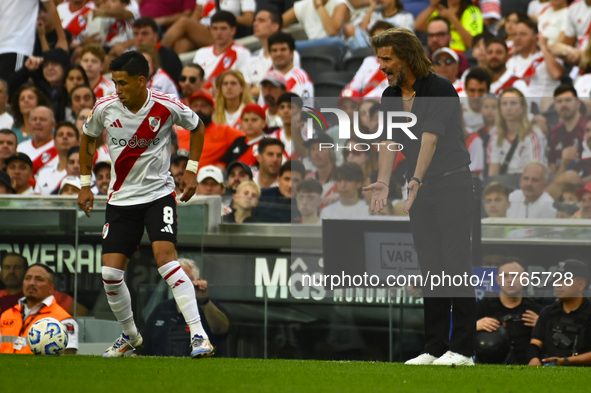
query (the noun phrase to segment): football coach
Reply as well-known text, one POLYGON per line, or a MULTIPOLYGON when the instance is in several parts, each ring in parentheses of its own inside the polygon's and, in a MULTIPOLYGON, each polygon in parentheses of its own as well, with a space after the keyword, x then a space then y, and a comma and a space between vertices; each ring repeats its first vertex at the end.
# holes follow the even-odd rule
MULTIPOLYGON (((372 45, 377 54, 381 70, 387 77, 389 84, 382 96, 382 112, 395 111, 412 112, 418 121, 410 129, 413 136, 394 128, 392 137, 393 142, 402 144, 407 163, 406 175, 408 194, 403 210, 410 215, 411 229, 423 279, 445 273, 446 277, 471 275, 471 232, 474 192, 472 176, 469 169, 470 157, 465 144, 461 118, 462 113, 458 96, 451 82, 446 78, 436 75, 419 39, 409 30, 394 27, 372 38, 372 45)), ((475 292, 468 281, 455 286, 447 277, 443 285, 432 287, 431 280, 423 282, 425 345, 423 353, 405 364, 472 365, 473 343, 475 332, 475 292), (450 317, 453 321, 450 333, 450 317)), ((397 152, 380 148, 378 180, 364 189, 372 192, 371 209, 378 212, 386 205, 390 179, 397 152)))

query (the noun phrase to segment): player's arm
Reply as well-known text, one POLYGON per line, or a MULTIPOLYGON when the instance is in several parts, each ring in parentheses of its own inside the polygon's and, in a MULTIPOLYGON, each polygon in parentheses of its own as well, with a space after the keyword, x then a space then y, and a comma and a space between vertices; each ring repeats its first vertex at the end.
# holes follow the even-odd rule
POLYGON ((92 210, 93 206, 94 195, 91 190, 90 185, 91 179, 92 163, 96 148, 96 137, 90 136, 83 132, 80 144, 80 151, 79 156, 81 180, 82 187, 78 197, 78 205, 80 209, 84 211, 87 217, 90 217, 89 211, 92 210))
POLYGON ((198 125, 195 129, 191 130, 190 143, 190 149, 189 160, 184 174, 180 183, 180 189, 183 193, 180 200, 184 202, 189 201, 194 194, 197 186, 196 175, 198 167, 198 162, 202 153, 204 143, 205 127, 201 120, 199 120, 198 125))

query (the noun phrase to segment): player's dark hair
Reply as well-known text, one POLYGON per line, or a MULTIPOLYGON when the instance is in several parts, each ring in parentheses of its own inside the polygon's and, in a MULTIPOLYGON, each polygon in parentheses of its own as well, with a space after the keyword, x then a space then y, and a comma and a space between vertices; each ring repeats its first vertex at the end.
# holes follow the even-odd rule
POLYGON ((521 258, 513 256, 510 256, 503 258, 502 262, 499 264, 498 269, 507 264, 514 263, 516 263, 521 266, 525 273, 526 272, 527 272, 526 264, 524 260, 521 258))
POLYGON ((141 52, 135 51, 130 51, 124 53, 118 57, 111 62, 110 69, 112 72, 121 71, 127 72, 129 76, 144 76, 147 80, 149 76, 149 66, 148 62, 141 52))
POLYGON ((75 131, 75 134, 78 141, 79 139, 79 132, 76 126, 72 123, 68 121, 62 121, 58 123, 57 124, 55 128, 54 136, 56 135, 58 130, 63 127, 68 127, 75 131))
POLYGON ((133 28, 138 28, 149 27, 156 33, 160 32, 157 23, 152 18, 148 17, 144 17, 137 19, 133 24, 133 28))
POLYGON ((520 19, 517 23, 517 24, 522 23, 532 30, 533 34, 538 34, 538 27, 537 23, 528 18, 522 20, 520 19))
POLYGON ((223 22, 227 23, 230 27, 236 27, 237 23, 235 15, 230 12, 226 11, 217 11, 211 18, 211 26, 215 23, 223 22))
POLYGON ((323 191, 323 190, 322 186, 319 181, 315 179, 309 178, 310 179, 305 179, 300 182, 297 187, 297 192, 304 192, 315 193, 321 195, 322 195, 323 191))
POLYGON ((290 34, 279 31, 271 35, 268 39, 268 49, 270 50, 272 46, 272 45, 277 44, 284 43, 288 44, 290 51, 295 51, 295 40, 290 34))
POLYGON ((68 151, 67 155, 68 159, 73 154, 79 153, 80 149, 79 146, 72 146, 68 151))
POLYGON ((486 48, 487 48, 492 44, 499 44, 503 46, 505 50, 505 52, 508 52, 508 48, 506 42, 502 39, 495 37, 492 38, 486 41, 486 48))
POLYGON ((27 271, 34 267, 40 267, 44 269, 50 276, 53 283, 55 274, 53 270, 48 265, 40 263, 36 263, 31 265, 25 270, 27 271))
POLYGON ((571 92, 572 93, 574 97, 578 97, 577 91, 576 90, 572 84, 560 84, 554 91, 553 96, 556 97, 567 92, 571 92))
POLYGON ((490 89, 490 87, 492 80, 490 74, 486 69, 479 67, 473 67, 468 73, 465 79, 465 86, 469 85, 468 84, 469 80, 473 79, 479 82, 485 82, 487 87, 487 93, 490 89))
POLYGON ((438 15, 438 16, 433 17, 428 23, 427 25, 435 21, 441 21, 443 22, 447 25, 448 31, 449 34, 451 30, 451 25, 450 21, 446 18, 442 16, 438 15))
POLYGON ((14 257, 18 258, 23 265, 25 269, 28 268, 28 262, 26 258, 22 255, 16 252, 9 252, 5 254, 0 264, 0 268, 2 267, 3 263, 6 259, 8 257, 14 257))
POLYGON ((276 24, 278 24, 280 29, 283 27, 282 21, 282 17, 277 11, 270 9, 266 8, 262 8, 257 10, 256 14, 257 14, 264 11, 265 12, 269 13, 270 17, 271 23, 276 24))
POLYGON ((258 149, 259 153, 259 154, 263 154, 267 147, 272 146, 280 146, 283 151, 285 147, 284 144, 280 140, 273 138, 263 138, 259 143, 258 149))
POLYGON ((282 176, 284 172, 288 171, 295 172, 299 173, 301 175, 302 179, 305 177, 305 168, 303 164, 299 161, 297 160, 287 160, 281 167, 279 172, 279 176, 282 176))
POLYGON ((358 164, 351 162, 347 162, 336 168, 336 180, 341 180, 363 182, 365 178, 362 168, 358 164))
POLYGON ((394 25, 386 21, 382 20, 377 20, 374 24, 369 31, 369 36, 372 37, 376 31, 383 30, 387 30, 395 27, 394 25))
POLYGON ((199 71, 201 79, 205 79, 205 73, 203 69, 199 64, 193 63, 188 63, 190 64, 186 64, 183 68, 190 67, 188 68, 193 68, 199 71))

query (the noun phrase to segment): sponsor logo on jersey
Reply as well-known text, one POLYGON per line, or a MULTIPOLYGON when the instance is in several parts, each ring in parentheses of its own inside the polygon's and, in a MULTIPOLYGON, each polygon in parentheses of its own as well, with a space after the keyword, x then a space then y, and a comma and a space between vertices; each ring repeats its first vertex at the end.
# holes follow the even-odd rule
POLYGON ((127 146, 131 148, 145 148, 151 145, 157 145, 160 140, 159 138, 145 139, 137 139, 137 135, 134 135, 130 140, 113 138, 111 139, 111 143, 114 145, 123 147, 127 146))
POLYGON ((152 116, 148 118, 149 122, 149 126, 150 128, 153 132, 157 132, 159 130, 160 126, 161 118, 159 117, 152 117, 152 116))
POLYGON ((103 239, 105 239, 107 237, 109 229, 109 225, 108 223, 104 223, 106 224, 104 225, 102 235, 103 239))

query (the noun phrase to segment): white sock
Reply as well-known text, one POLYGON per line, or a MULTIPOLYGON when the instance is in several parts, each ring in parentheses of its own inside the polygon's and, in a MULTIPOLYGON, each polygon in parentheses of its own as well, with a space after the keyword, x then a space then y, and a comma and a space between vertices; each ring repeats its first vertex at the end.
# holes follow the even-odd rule
POLYGON ((198 335, 204 338, 208 337, 202 326, 196 300, 195 290, 193 284, 180 265, 178 261, 171 261, 158 269, 159 273, 167 282, 172 289, 173 295, 179 308, 183 314, 184 318, 190 329, 191 337, 198 335))
POLYGON ((131 305, 131 299, 129 291, 124 280, 124 271, 119 269, 103 266, 102 269, 102 277, 104 287, 110 307, 120 324, 122 325, 123 333, 131 338, 135 338, 138 331, 133 319, 133 315, 131 305))

